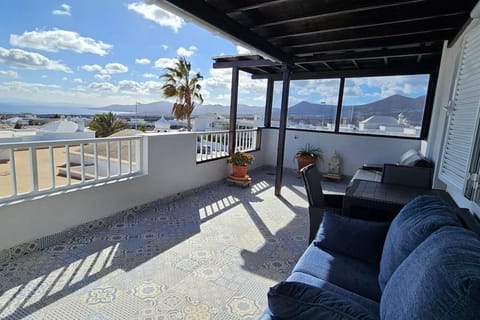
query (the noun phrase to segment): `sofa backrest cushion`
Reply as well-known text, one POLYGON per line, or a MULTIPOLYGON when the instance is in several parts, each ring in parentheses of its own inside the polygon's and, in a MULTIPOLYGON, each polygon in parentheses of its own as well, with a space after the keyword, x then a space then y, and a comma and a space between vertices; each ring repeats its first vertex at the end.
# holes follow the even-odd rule
POLYGON ((268 306, 273 319, 300 319, 309 320, 321 319, 338 320, 370 320, 379 319, 378 313, 373 313, 360 304, 346 296, 320 288, 297 282, 286 282, 284 281, 271 288, 268 293, 268 306))
POLYGON ((359 219, 355 219, 329 212, 324 212, 323 220, 316 237, 315 246, 325 249, 341 253, 350 257, 355 258, 379 268, 379 264, 386 235, 390 224, 385 222, 376 222, 359 219))
POLYGON ((441 198, 434 196, 419 196, 407 204, 394 219, 391 224, 386 237, 380 262, 379 285, 382 291, 385 287, 391 276, 397 268, 415 248, 427 238, 430 234, 444 226, 460 226, 462 225, 455 213, 454 209, 444 202, 441 198))
POLYGON ((458 320, 471 319, 479 319, 480 315, 480 237, 473 232, 462 227, 444 227, 432 234, 410 254, 394 273, 386 286, 382 295, 380 307, 381 319, 390 320, 418 319, 427 320, 433 320, 454 319, 458 320))

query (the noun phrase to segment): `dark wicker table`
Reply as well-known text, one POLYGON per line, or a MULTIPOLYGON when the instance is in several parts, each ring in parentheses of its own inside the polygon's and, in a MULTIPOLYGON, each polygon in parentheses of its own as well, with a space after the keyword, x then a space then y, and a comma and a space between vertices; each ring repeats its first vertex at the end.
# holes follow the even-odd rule
POLYGON ((364 180, 356 180, 347 188, 343 206, 343 210, 344 214, 354 217, 369 218, 373 220, 390 220, 409 202, 419 195, 436 195, 442 198, 452 206, 456 206, 455 203, 448 193, 443 190, 416 188, 404 186, 364 180))

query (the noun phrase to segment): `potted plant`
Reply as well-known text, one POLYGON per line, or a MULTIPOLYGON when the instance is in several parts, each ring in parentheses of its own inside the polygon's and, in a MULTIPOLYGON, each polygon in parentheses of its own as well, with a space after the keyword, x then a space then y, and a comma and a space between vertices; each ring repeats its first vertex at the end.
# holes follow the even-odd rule
POLYGON ((238 151, 234 153, 234 154, 227 158, 227 163, 231 163, 233 169, 232 176, 236 178, 248 178, 247 173, 248 165, 249 165, 253 162, 254 158, 254 156, 248 153, 238 151))
POLYGON ((298 168, 298 173, 304 167, 315 162, 317 159, 321 158, 321 152, 320 148, 312 146, 311 144, 307 143, 306 145, 298 149, 295 155, 296 160, 297 158, 298 168))

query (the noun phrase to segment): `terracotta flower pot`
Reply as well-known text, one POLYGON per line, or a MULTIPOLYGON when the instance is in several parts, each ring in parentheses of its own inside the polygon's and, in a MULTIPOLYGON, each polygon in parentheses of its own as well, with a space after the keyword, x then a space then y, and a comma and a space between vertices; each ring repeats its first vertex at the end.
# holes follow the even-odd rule
POLYGON ((232 176, 240 178, 246 177, 247 176, 247 172, 248 166, 244 165, 246 166, 236 165, 232 165, 233 170, 232 175, 232 176))
POLYGON ((315 157, 307 156, 301 156, 297 157, 298 168, 298 172, 300 172, 302 168, 303 168, 311 164, 316 162, 316 158, 315 157))

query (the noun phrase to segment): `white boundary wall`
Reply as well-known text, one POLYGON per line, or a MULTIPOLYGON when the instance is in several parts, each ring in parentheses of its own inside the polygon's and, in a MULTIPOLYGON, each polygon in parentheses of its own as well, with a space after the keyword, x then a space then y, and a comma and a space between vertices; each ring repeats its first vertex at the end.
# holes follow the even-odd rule
MULTIPOLYGON (((225 158, 196 164, 196 133, 162 133, 145 135, 144 160, 145 175, 121 180, 84 187, 4 204, 0 206, 0 250, 10 248, 16 245, 50 235, 93 220, 106 217, 121 211, 159 199, 170 197, 178 194, 225 178, 229 173, 229 167, 225 158)), ((262 151, 252 152, 256 159, 251 169, 262 166, 264 162, 262 151)))

